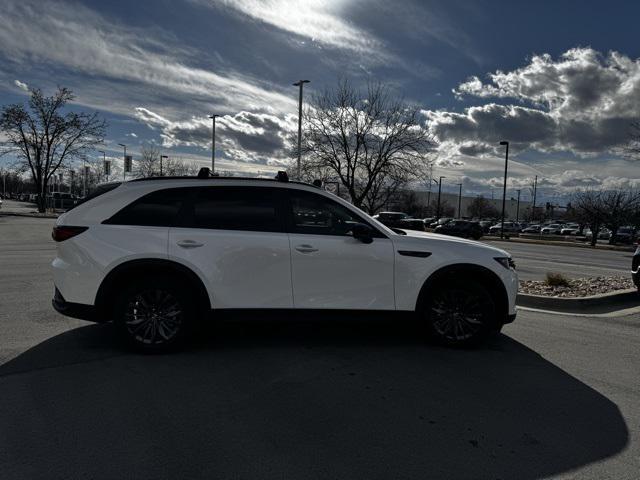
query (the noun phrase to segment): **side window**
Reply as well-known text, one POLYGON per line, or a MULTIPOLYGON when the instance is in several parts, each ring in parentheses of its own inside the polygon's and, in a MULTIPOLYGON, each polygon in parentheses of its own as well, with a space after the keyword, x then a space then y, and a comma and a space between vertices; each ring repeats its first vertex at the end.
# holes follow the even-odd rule
POLYGON ((186 223, 193 228, 233 230, 275 232, 284 232, 279 211, 279 200, 280 196, 277 189, 266 187, 234 187, 217 186, 198 188, 193 203, 193 209, 186 223))
POLYGON ((291 232, 300 233, 343 236, 350 235, 354 223, 366 223, 363 219, 341 205, 323 196, 309 192, 289 190, 289 194, 291 210, 290 212, 291 232))
POLYGON ((185 188, 174 188, 155 191, 144 196, 125 207, 103 223, 107 224, 126 225, 149 226, 163 226, 168 227, 174 225, 183 202, 188 195, 189 190, 185 188))

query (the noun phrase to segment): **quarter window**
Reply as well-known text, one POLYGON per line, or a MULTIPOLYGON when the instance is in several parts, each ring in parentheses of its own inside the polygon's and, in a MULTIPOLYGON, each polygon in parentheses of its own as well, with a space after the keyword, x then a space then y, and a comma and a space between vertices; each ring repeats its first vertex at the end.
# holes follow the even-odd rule
POLYGON ((103 223, 107 224, 126 225, 149 226, 158 226, 169 227, 174 225, 184 199, 188 196, 188 189, 184 188, 175 188, 171 189, 164 189, 155 191, 144 196, 125 207, 103 223))

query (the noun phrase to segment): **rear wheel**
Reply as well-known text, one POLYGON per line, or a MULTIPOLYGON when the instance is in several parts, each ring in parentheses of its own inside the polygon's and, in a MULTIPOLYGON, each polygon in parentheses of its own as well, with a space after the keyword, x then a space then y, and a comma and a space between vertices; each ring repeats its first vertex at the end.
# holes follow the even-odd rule
POLYGON ((423 307, 421 313, 426 321, 431 336, 440 343, 451 346, 469 346, 474 345, 485 339, 491 333, 499 331, 499 325, 496 319, 496 306, 492 295, 480 284, 474 281, 461 283, 462 280, 450 280, 441 283, 433 289, 423 307))
POLYGON ((146 352, 156 352, 172 350, 183 344, 189 333, 196 313, 192 296, 188 290, 167 277, 145 277, 138 278, 124 289, 118 297, 115 306, 115 320, 116 326, 121 336, 128 345, 138 350, 146 352))

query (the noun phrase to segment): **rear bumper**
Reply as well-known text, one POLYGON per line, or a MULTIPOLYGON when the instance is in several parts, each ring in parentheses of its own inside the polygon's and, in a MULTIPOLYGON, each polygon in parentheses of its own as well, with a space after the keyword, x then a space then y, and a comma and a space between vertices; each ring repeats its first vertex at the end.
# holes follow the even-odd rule
POLYGON ((98 322, 102 321, 95 308, 93 305, 89 305, 67 302, 57 288, 55 288, 54 296, 52 300, 52 305, 55 310, 61 314, 70 317, 89 321, 98 322))

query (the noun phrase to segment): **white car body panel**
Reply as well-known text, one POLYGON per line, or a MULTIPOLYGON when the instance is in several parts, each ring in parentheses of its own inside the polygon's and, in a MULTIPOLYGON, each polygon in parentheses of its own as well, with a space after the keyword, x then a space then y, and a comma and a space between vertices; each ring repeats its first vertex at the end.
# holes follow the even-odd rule
POLYGON ((168 258, 184 265, 197 273, 204 282, 211 304, 218 308, 289 308, 293 306, 291 279, 291 259, 288 235, 284 233, 183 228, 170 228, 169 234, 168 258), (203 245, 199 247, 184 248, 178 245, 186 239, 203 245))
POLYGON ((321 309, 331 308, 346 309, 394 310, 394 253, 392 240, 377 238, 370 244, 366 244, 349 236, 313 235, 290 233, 292 268, 292 281, 295 307, 321 309))
POLYGON ((307 185, 256 180, 174 179, 123 183, 119 187, 81 205, 58 218, 56 225, 87 226, 88 231, 57 244, 57 257, 53 262, 54 282, 66 301, 94 306, 100 284, 112 269, 131 260, 146 258, 165 259, 179 263, 192 270, 205 285, 213 308, 334 308, 414 311, 420 290, 431 274, 443 267, 456 264, 474 264, 485 268, 497 275, 504 285, 508 299, 508 313, 514 315, 518 275, 495 261, 495 257, 510 257, 507 252, 476 241, 430 233, 407 231, 407 235, 397 234, 347 202, 327 192, 307 185), (256 186, 306 190, 328 197, 361 216, 387 238, 375 238, 371 244, 365 244, 351 237, 284 233, 109 225, 102 222, 139 197, 156 190, 167 188, 211 186, 215 185, 256 186), (432 253, 427 259, 400 255, 397 250, 426 251, 432 253), (176 243, 182 240, 192 240, 204 245, 196 248, 180 248, 176 243), (301 253, 295 250, 298 245, 309 245, 318 252, 301 253))

